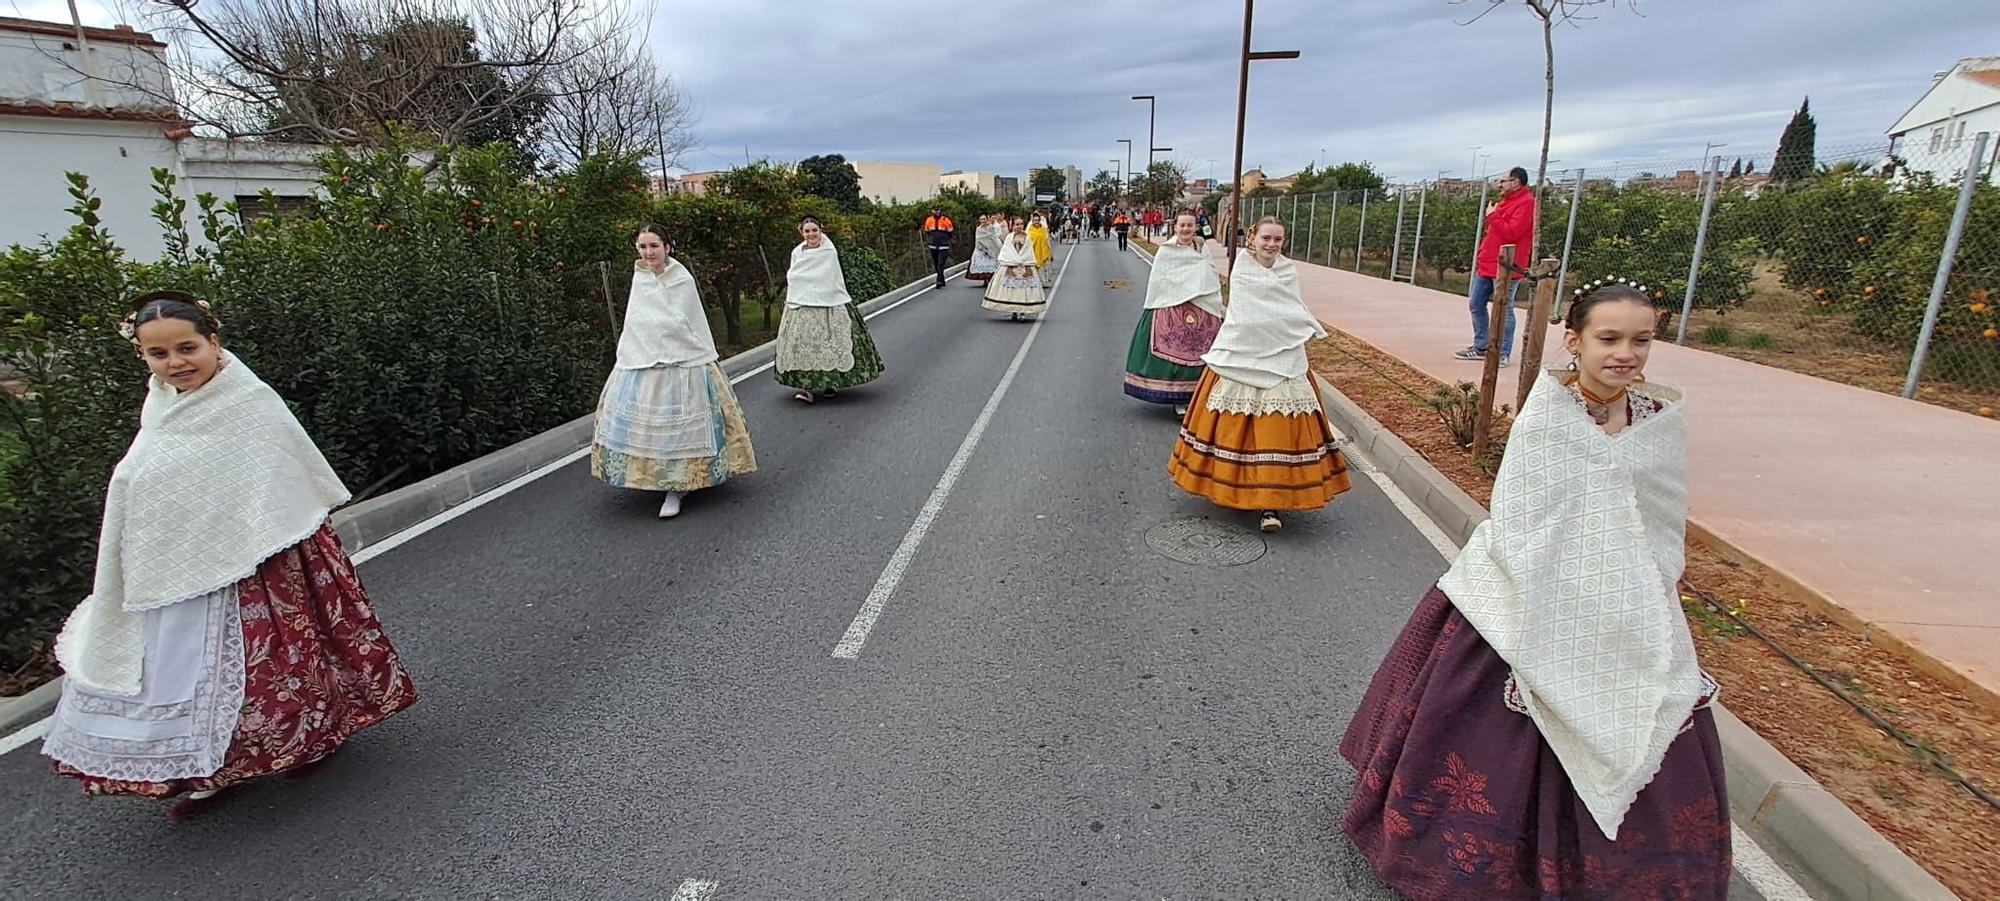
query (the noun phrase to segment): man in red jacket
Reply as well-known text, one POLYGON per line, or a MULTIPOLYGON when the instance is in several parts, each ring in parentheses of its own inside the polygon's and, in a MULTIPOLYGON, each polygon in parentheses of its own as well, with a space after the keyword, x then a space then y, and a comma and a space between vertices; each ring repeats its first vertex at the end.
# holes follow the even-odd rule
POLYGON ((1509 274, 1508 300, 1500 344, 1502 365, 1509 363, 1515 331, 1514 296, 1532 257, 1532 242, 1535 218, 1535 195, 1526 184, 1527 174, 1523 167, 1514 167, 1499 181, 1501 197, 1486 214, 1483 236, 1475 258, 1475 271, 1470 293, 1470 307, 1473 329, 1473 344, 1453 355, 1461 360, 1483 360, 1487 351, 1490 330, 1489 315, 1492 296, 1499 273, 1499 255, 1502 245, 1515 245, 1514 271, 1509 274))

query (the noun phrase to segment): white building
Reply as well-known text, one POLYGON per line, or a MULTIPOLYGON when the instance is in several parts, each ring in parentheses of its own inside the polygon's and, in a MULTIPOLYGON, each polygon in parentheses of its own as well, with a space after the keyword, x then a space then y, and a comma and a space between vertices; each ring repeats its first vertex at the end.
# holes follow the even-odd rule
POLYGON ((1006 201, 1018 199, 1020 195, 1020 181, 1016 178, 983 172, 965 172, 957 170, 940 175, 939 182, 941 188, 952 188, 969 189, 987 198, 1006 201))
POLYGON ((1071 203, 1079 203, 1083 201, 1085 194, 1085 183, 1082 171, 1073 165, 1064 167, 1065 189, 1065 199, 1071 203))
POLYGON ((941 166, 929 163, 872 162, 852 161, 852 165, 859 176, 860 194, 881 203, 901 203, 926 200, 936 196, 940 186, 941 166))
POLYGON ((1994 161, 2000 157, 2000 103, 2000 57, 1976 57, 1959 60, 1950 70, 1934 76, 1932 85, 1889 130, 1891 154, 1907 162, 1912 172, 1927 172, 1948 180, 1963 171, 1973 136, 1982 131, 1993 133, 1985 160, 1989 179, 1994 178, 1994 161))
POLYGON ((31 244, 59 235, 75 224, 65 173, 83 173, 103 205, 98 212, 104 226, 133 259, 154 260, 165 248, 152 217, 154 168, 163 169, 178 177, 177 191, 193 208, 196 195, 210 192, 223 201, 237 200, 254 216, 258 192, 267 189, 293 203, 315 191, 319 174, 311 159, 322 147, 199 139, 177 113, 163 43, 128 26, 105 29, 0 17, 0 159, 6 160, 8 215, 0 218, 0 245, 31 244))

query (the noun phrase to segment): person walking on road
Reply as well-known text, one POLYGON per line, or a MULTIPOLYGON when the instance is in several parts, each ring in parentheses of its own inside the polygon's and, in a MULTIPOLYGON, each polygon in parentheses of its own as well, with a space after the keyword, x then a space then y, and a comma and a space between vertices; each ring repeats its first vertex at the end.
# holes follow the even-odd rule
POLYGON ((1123 390, 1129 396, 1150 403, 1175 405, 1176 412, 1184 416, 1204 369, 1202 358, 1211 348, 1224 316, 1220 280, 1196 233, 1196 216, 1190 212, 1176 216, 1174 236, 1160 247, 1154 257, 1142 311, 1128 347, 1123 390))
POLYGON ((1133 224, 1131 215, 1126 211, 1120 210, 1112 217, 1111 227, 1116 236, 1118 244, 1118 249, 1122 252, 1128 250, 1128 236, 1133 224))
POLYGON ((1536 211, 1534 192, 1527 185, 1528 175, 1523 167, 1514 167, 1500 181, 1501 196, 1486 214, 1483 236, 1476 254, 1474 276, 1468 298, 1473 329, 1473 344, 1453 354, 1460 360, 1483 360, 1487 351, 1491 329, 1489 321, 1492 296, 1500 268, 1499 253, 1503 245, 1512 244, 1516 247, 1513 269, 1508 276, 1508 298, 1499 343, 1503 366, 1510 361, 1515 329, 1514 297, 1530 263, 1533 253, 1533 233, 1536 211))
POLYGON ((945 270, 949 267, 955 230, 953 220, 938 207, 933 206, 923 224, 923 237, 932 261, 936 278, 936 287, 944 288, 946 284, 945 270))
POLYGON ((1033 245, 1038 275, 1045 290, 1051 287, 1054 276, 1054 270, 1052 266, 1053 254, 1050 231, 1046 216, 1041 213, 1036 213, 1031 220, 1028 231, 1029 237, 1033 245))
POLYGON ((977 287, 983 287, 993 276, 998 267, 997 261, 1001 242, 1007 233, 1002 214, 987 214, 981 216, 976 230, 973 254, 967 270, 966 279, 977 287))
POLYGON ((1346 461, 1336 445, 1308 365, 1306 343, 1327 333, 1303 304, 1296 265, 1282 254, 1286 229, 1276 218, 1267 217, 1256 223, 1251 246, 1240 250, 1229 273, 1230 293, 1225 317, 1208 353, 1201 358, 1207 367, 1196 386, 1168 466, 1173 481, 1179 488, 1230 509, 1261 511, 1259 529, 1270 533, 1282 527, 1277 511, 1321 509, 1350 487, 1346 461))
POLYGON ((1569 371, 1540 373, 1511 429, 1492 493, 1492 516, 1479 525, 1446 574, 1425 595, 1381 665, 1348 727, 1339 751, 1360 773, 1342 828, 1389 886, 1407 897, 1439 897, 1439 874, 1449 874, 1453 898, 1728 898, 1732 836, 1722 750, 1711 709, 1717 686, 1700 669, 1677 587, 1683 564, 1687 508, 1684 404, 1678 391, 1643 379, 1657 314, 1644 286, 1599 280, 1583 289, 1565 317, 1564 343, 1576 359, 1569 371))
POLYGON ((819 395, 834 396, 841 389, 865 384, 881 376, 884 366, 863 318, 846 288, 837 249, 816 217, 805 216, 799 226, 802 241, 793 250, 787 275, 784 311, 778 329, 774 376, 779 383, 798 389, 793 398, 812 405, 819 395))
POLYGON ((663 227, 649 223, 634 238, 638 256, 614 366, 600 397, 591 452, 591 475, 615 487, 666 493, 658 515, 666 519, 679 515, 684 495, 756 471, 757 465, 744 414, 722 368, 694 278, 685 266, 671 256, 672 246, 663 227))
POLYGON ((353 735, 416 703, 418 696, 327 516, 351 496, 286 404, 246 363, 221 347, 220 325, 205 303, 181 291, 157 291, 140 297, 120 328, 151 372, 137 436, 113 472, 106 496, 92 592, 73 612, 55 643, 55 656, 67 675, 42 748, 60 774, 80 778, 86 795, 187 796, 169 815, 190 815, 226 787, 280 772, 299 778, 316 767, 353 735))
POLYGON ((1037 271, 1035 250, 1022 218, 1016 216, 1010 222, 1011 232, 1003 241, 999 260, 1000 270, 988 286, 982 302, 983 308, 1009 313, 1012 320, 1019 321, 1026 317, 1038 316, 1046 310, 1048 302, 1037 271))

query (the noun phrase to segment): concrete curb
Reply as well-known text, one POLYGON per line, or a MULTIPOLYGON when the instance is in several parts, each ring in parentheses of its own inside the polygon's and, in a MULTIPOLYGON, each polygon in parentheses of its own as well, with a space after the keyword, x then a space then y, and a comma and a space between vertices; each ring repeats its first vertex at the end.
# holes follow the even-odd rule
MULTIPOLYGON (((329 518, 351 555, 589 445, 594 429, 594 414, 586 415, 412 484, 336 511, 329 518)), ((58 700, 63 679, 59 677, 18 698, 0 701, 0 736, 48 715, 58 700)), ((766 342, 721 361, 722 369, 732 377, 758 368, 775 360, 775 342, 766 342)), ((927 276, 858 305, 864 315, 918 295, 933 284, 935 276, 927 276)), ((962 262, 945 270, 949 278, 962 274, 970 264, 962 262)))
MULTIPOLYGON (((1725 762, 1728 800, 1732 819, 1761 844, 1845 901, 1950 901, 1956 896, 1720 703, 1713 708, 1725 762)), ((1320 395, 1331 423, 1455 542, 1462 546, 1489 512, 1437 470, 1435 466, 1336 389, 1321 382, 1320 395)))

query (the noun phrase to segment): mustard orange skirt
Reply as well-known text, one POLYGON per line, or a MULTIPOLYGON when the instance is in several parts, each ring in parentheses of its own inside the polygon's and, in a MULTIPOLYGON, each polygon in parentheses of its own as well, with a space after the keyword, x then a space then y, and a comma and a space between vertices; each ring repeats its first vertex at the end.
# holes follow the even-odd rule
POLYGON ((1272 414, 1248 415, 1211 411, 1206 404, 1219 379, 1213 370, 1203 370, 1167 468, 1177 487, 1227 508, 1252 511, 1305 510, 1319 509, 1350 488, 1346 462, 1334 443, 1333 433, 1321 410, 1295 415, 1272 414))

